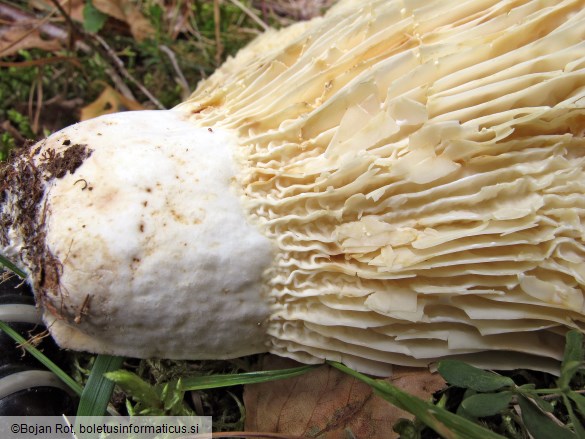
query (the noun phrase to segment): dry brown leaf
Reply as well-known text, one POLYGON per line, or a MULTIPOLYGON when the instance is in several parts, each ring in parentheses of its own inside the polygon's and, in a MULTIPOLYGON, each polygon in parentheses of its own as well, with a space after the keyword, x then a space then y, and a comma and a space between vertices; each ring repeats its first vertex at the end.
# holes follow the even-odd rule
POLYGON ((93 6, 105 14, 127 23, 134 38, 138 41, 142 41, 150 36, 154 35, 155 32, 150 23, 140 11, 137 5, 127 0, 93 0, 93 6))
POLYGON ((126 22, 126 15, 123 10, 121 6, 121 2, 117 0, 92 0, 93 6, 100 11, 105 14, 121 21, 126 22))
MULTIPOLYGON (((246 430, 280 433, 322 439, 346 439, 348 430, 358 439, 386 439, 398 436, 391 429, 398 419, 403 418, 413 419, 411 415, 393 406, 386 401, 374 395, 369 386, 329 366, 323 366, 302 376, 285 380, 245 386, 244 399, 246 410, 246 430)), ((425 400, 430 399, 431 395, 445 386, 444 380, 437 374, 433 374, 425 369, 396 367, 393 377, 386 380, 407 392, 425 400)), ((265 370, 298 366, 294 361, 266 355, 263 366, 265 370)))
POLYGON ((297 0, 293 1, 289 0, 256 0, 252 2, 252 6, 261 11, 265 14, 269 11, 285 17, 292 18, 295 20, 307 20, 315 17, 321 15, 324 10, 332 6, 336 0, 297 0))
POLYGON ((142 41, 150 37, 155 35, 155 31, 148 20, 146 19, 135 5, 128 3, 130 7, 124 9, 127 24, 130 26, 130 30, 134 38, 138 41, 142 41))
MULTIPOLYGON (((72 19, 79 22, 83 22, 83 9, 85 5, 85 0, 67 0, 60 2, 64 9, 69 15, 72 19)), ((29 5, 31 8, 39 10, 48 13, 55 9, 54 5, 51 0, 29 0, 29 5)), ((55 13, 55 17, 59 17, 59 13, 55 13)))
MULTIPOLYGON (((107 15, 127 24, 133 37, 138 41, 142 41, 150 36, 154 35, 155 32, 150 23, 140 11, 139 7, 130 0, 92 0, 93 6, 101 12, 107 15)), ((75 21, 83 22, 83 10, 85 6, 85 0, 68 0, 62 4, 64 8, 75 21)), ((39 9, 52 10, 54 6, 50 0, 29 0, 39 9)))
POLYGON ((20 50, 33 49, 35 48, 50 52, 61 50, 62 47, 59 41, 55 39, 47 39, 42 37, 40 31, 34 27, 33 23, 29 24, 14 24, 6 27, 0 31, 0 57, 8 56, 16 53, 20 50))
POLYGON ((99 97, 93 102, 82 108, 81 111, 80 120, 82 121, 94 118, 106 114, 129 110, 143 110, 144 108, 141 104, 133 100, 126 98, 109 85, 106 85, 99 97))

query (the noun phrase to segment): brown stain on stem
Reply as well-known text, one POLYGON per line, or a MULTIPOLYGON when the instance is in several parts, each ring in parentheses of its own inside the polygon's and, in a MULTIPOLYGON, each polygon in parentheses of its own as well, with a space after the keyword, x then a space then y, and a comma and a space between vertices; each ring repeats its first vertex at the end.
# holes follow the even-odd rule
MULTIPOLYGON (((71 145, 71 140, 65 140, 62 144, 67 147, 59 152, 52 148, 44 148, 45 142, 37 146, 31 142, 12 154, 5 163, 0 163, 0 245, 8 246, 10 230, 16 230, 24 242, 20 256, 21 260, 29 269, 32 274, 30 280, 36 295, 37 303, 41 303, 58 318, 62 320, 65 310, 49 306, 49 302, 44 299, 50 294, 55 296, 62 294, 60 282, 62 271, 62 263, 50 250, 46 245, 46 222, 48 210, 45 193, 52 180, 62 178, 75 172, 93 152, 86 145, 78 144, 71 145)), ((79 312, 80 317, 89 303, 84 302, 79 312)))

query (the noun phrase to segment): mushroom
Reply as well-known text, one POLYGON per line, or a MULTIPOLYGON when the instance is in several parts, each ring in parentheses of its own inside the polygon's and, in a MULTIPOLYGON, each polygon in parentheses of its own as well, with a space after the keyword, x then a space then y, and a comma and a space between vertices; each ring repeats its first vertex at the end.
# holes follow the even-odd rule
POLYGON ((366 373, 388 375, 393 364, 422 366, 443 358, 458 358, 483 367, 557 370, 567 328, 584 329, 585 245, 585 1, 434 1, 342 0, 323 17, 260 36, 203 82, 189 99, 172 110, 133 112, 108 115, 65 128, 17 155, 1 169, 0 252, 24 267, 52 336, 65 348, 138 357, 221 359, 268 351, 307 363, 337 360, 366 373))

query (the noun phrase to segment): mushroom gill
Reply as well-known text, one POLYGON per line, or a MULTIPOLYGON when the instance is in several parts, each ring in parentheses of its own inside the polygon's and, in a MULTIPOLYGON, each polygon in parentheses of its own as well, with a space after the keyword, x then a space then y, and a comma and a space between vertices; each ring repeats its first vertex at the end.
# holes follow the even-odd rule
POLYGON ((349 1, 340 2, 326 17, 275 35, 262 36, 199 86, 191 98, 181 105, 199 124, 236 130, 241 142, 236 152, 249 216, 257 220, 278 249, 265 286, 270 298, 270 352, 311 363, 327 358, 342 361, 364 371, 385 374, 391 364, 422 365, 452 355, 483 366, 556 370, 566 328, 584 328, 585 253, 583 219, 585 212, 585 1, 490 1, 349 1))

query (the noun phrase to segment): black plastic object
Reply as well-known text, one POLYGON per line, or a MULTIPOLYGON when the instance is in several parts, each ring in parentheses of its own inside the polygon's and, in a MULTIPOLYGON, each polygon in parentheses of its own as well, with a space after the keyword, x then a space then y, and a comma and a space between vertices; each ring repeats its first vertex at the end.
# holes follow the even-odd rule
MULTIPOLYGON (((0 330, 0 416, 41 416, 74 415, 77 404, 76 396, 51 372, 45 369, 41 363, 21 348, 17 347, 13 339, 0 330)), ((33 296, 28 285, 15 276, 8 277, 0 268, 0 320, 5 322, 26 339, 42 334, 46 329, 34 304, 33 296)), ((62 359, 62 353, 50 337, 43 337, 37 347, 45 353, 51 360, 58 362, 62 359)))

